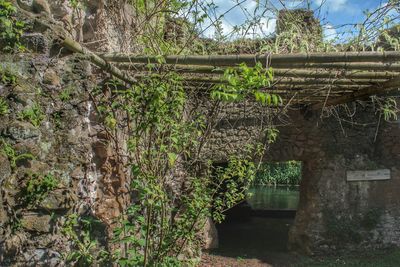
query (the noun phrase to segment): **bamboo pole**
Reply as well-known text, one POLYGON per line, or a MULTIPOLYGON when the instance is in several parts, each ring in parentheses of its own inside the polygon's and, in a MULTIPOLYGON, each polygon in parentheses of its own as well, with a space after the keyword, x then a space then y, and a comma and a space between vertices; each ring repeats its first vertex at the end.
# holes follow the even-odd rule
MULTIPOLYGON (((312 79, 290 78, 280 78, 274 80, 271 84, 271 86, 276 84, 303 85, 317 85, 322 84, 327 85, 325 84, 340 85, 366 85, 364 84, 370 85, 376 83, 381 83, 387 81, 387 79, 312 79)), ((199 83, 203 83, 226 84, 227 82, 223 80, 217 78, 203 77, 182 77, 185 82, 199 83)), ((140 77, 136 76, 138 78, 140 77)))
MULTIPOLYGON (((338 85, 332 84, 321 84, 323 85, 318 84, 314 84, 305 86, 301 84, 296 85, 290 84, 277 84, 270 87, 266 87, 272 89, 270 90, 277 89, 286 88, 296 90, 308 90, 321 89, 319 90, 328 89, 338 89, 336 90, 347 89, 351 90, 354 89, 358 89, 365 88, 370 86, 370 84, 359 85, 359 84, 338 85)), ((204 83, 188 82, 184 82, 184 86, 187 87, 191 87, 200 89, 203 88, 208 88, 213 87, 217 84, 211 83, 204 83)))
MULTIPOLYGON (((319 69, 319 71, 324 71, 333 69, 334 70, 346 71, 357 70, 379 71, 383 71, 400 72, 400 63, 389 63, 363 62, 359 63, 351 62, 337 62, 335 63, 292 63, 288 64, 284 63, 276 64, 272 63, 271 67, 276 71, 280 69, 319 69)), ((222 66, 218 67, 216 72, 218 72, 218 69, 222 69, 230 66, 222 66)), ((206 73, 206 70, 203 70, 203 73, 206 73)), ((211 68, 216 68, 216 67, 211 66, 211 68)), ((234 65, 229 67, 235 67, 234 65)))
POLYGON ((400 72, 392 72, 384 71, 386 72, 356 71, 349 72, 343 71, 310 70, 286 69, 276 69, 272 71, 274 72, 274 77, 286 77, 309 78, 330 78, 335 79, 333 78, 354 79, 387 79, 395 77, 400 75, 400 72))
MULTIPOLYGON (((256 62, 260 62, 266 65, 274 67, 278 69, 297 68, 314 68, 337 69, 347 70, 354 69, 377 70, 400 71, 400 64, 392 63, 400 61, 400 52, 393 52, 374 52, 330 53, 293 54, 281 55, 238 55, 216 56, 168 56, 164 58, 167 64, 201 65, 224 66, 234 66, 243 62, 250 66, 254 66, 256 62), (384 64, 375 62, 386 62, 384 64)), ((73 52, 79 53, 84 55, 94 64, 98 66, 105 71, 130 84, 137 83, 136 79, 123 72, 118 68, 110 64, 107 60, 115 62, 154 63, 159 63, 157 57, 135 56, 120 54, 103 54, 102 57, 94 53, 68 37, 64 30, 48 23, 42 21, 43 18, 29 16, 48 28, 51 29, 55 36, 60 40, 62 45, 73 52)), ((335 105, 364 98, 373 94, 384 93, 400 88, 400 77, 396 77, 379 85, 370 86, 336 98, 330 99, 324 103, 317 103, 312 106, 313 109, 321 108, 325 106, 335 105)), ((309 99, 320 99, 315 96, 305 96, 309 99)), ((296 80, 292 79, 289 84, 296 84, 296 80)), ((302 99, 298 101, 305 102, 309 100, 302 99)), ((346 87, 352 85, 345 83, 346 87)), ((321 80, 317 84, 323 84, 321 80)), ((338 80, 334 82, 338 85, 338 80)))
POLYGON ((189 55, 172 55, 161 58, 153 56, 141 56, 130 54, 113 53, 105 54, 101 54, 101 57, 110 62, 150 63, 156 64, 162 62, 169 64, 196 65, 227 66, 235 66, 245 62, 249 66, 254 66, 256 62, 260 62, 265 65, 270 62, 273 67, 276 64, 313 63, 355 62, 369 62, 373 61, 388 62, 393 62, 400 61, 400 52, 394 51, 388 51, 386 52, 350 52, 328 53, 310 53, 288 54, 276 54, 254 55, 211 55, 207 56, 189 55))
POLYGON ((381 94, 396 90, 399 90, 400 86, 400 77, 396 77, 378 86, 373 86, 360 90, 353 92, 354 93, 344 95, 344 96, 333 99, 329 99, 326 103, 318 103, 312 106, 311 105, 311 109, 320 109, 329 106, 342 104, 357 100, 363 99, 372 95, 381 94))
MULTIPOLYGON (((327 89, 322 90, 319 88, 303 90, 293 90, 290 88, 282 88, 278 89, 261 89, 259 90, 265 93, 276 94, 282 95, 281 96, 285 95, 294 96, 292 95, 303 96, 324 96, 329 94, 330 95, 342 95, 346 93, 351 93, 355 91, 353 90, 345 90, 335 91, 327 89)), ((207 93, 211 92, 208 90, 199 90, 199 88, 194 86, 185 86, 184 88, 187 90, 207 93)))
MULTIPOLYGON (((310 78, 374 78, 381 79, 394 77, 400 75, 400 72, 392 72, 386 71, 382 72, 364 71, 343 71, 339 70, 335 71, 319 70, 291 69, 274 69, 273 72, 275 77, 287 77, 310 78)), ((192 66, 176 65, 171 67, 167 67, 163 65, 153 66, 150 67, 144 64, 139 64, 121 63, 116 65, 118 68, 126 70, 132 70, 136 72, 142 72, 141 75, 148 75, 152 73, 163 73, 171 71, 184 74, 206 74, 219 75, 224 73, 225 68, 215 68, 212 66, 192 66)), ((237 67, 236 71, 240 71, 237 67)))
POLYGON ((285 69, 289 68, 296 69, 300 68, 301 69, 323 69, 330 70, 332 69, 345 71, 354 70, 358 70, 381 71, 387 71, 400 72, 400 64, 396 63, 389 63, 363 62, 359 63, 349 62, 337 62, 335 63, 304 63, 282 64, 277 64, 273 65, 273 69, 285 69))

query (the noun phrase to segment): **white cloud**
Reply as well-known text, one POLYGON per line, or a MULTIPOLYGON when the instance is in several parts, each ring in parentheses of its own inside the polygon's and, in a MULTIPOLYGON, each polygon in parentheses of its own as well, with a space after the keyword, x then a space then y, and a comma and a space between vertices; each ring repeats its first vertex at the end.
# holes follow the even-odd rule
POLYGON ((348 5, 348 0, 314 0, 314 1, 317 6, 321 6, 322 5, 331 11, 334 12, 340 11, 346 9, 346 8, 348 5))
MULTIPOLYGON (((261 2, 258 10, 258 6, 257 1, 252 0, 248 0, 241 4, 241 6, 235 6, 237 1, 219 0, 214 1, 218 8, 216 11, 216 16, 223 14, 228 10, 230 11, 224 15, 224 17, 220 19, 222 31, 224 35, 228 35, 228 38, 233 39, 240 37, 250 38, 267 36, 275 31, 276 25, 276 16, 269 12, 264 13, 257 23, 255 23, 245 32, 240 32, 236 32, 230 35, 234 30, 235 26, 241 26, 254 15, 260 14, 260 13, 265 7, 261 2), (233 7, 234 7, 231 11, 230 9, 233 7)), ((209 25, 213 23, 208 19, 202 26, 203 29, 210 26, 203 34, 203 36, 211 38, 215 36, 215 25, 209 25)), ((293 0, 297 2, 299 0, 293 0)))
POLYGON ((286 8, 292 9, 296 8, 303 7, 304 1, 305 0, 289 0, 282 2, 284 3, 286 8))
POLYGON ((259 22, 256 26, 255 24, 250 30, 244 37, 250 38, 253 37, 262 37, 267 36, 274 32, 275 32, 277 20, 274 18, 270 19, 266 18, 261 18, 259 22))
POLYGON ((328 24, 323 27, 323 31, 324 39, 330 41, 331 41, 337 38, 338 36, 336 29, 330 24, 328 24))

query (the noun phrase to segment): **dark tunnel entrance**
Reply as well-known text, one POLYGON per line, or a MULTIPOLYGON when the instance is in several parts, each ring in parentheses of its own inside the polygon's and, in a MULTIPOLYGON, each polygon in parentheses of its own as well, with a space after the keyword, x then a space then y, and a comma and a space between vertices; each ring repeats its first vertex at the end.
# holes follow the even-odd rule
POLYGON ((287 247, 289 230, 294 221, 299 200, 299 185, 301 177, 301 162, 295 161, 264 163, 261 167, 257 174, 254 182, 248 191, 248 195, 245 201, 226 212, 226 218, 224 222, 216 226, 218 231, 219 247, 212 253, 226 257, 258 259, 264 262, 280 262, 280 257, 284 261, 288 251, 287 247))

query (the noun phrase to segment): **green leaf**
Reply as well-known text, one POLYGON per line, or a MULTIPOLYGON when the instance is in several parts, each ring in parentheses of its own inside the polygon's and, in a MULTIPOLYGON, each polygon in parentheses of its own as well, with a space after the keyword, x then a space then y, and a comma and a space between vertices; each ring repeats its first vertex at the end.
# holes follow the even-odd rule
POLYGON ((275 106, 277 106, 279 101, 277 95, 273 94, 272 95, 272 104, 275 106))

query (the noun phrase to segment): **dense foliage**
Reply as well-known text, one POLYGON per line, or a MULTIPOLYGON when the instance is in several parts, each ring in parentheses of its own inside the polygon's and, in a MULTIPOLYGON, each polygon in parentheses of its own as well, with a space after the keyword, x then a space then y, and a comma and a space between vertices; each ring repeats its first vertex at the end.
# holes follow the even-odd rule
MULTIPOLYGON (((233 155, 226 168, 218 168, 201 158, 201 153, 215 124, 215 120, 224 102, 239 101, 250 98, 265 107, 284 105, 279 95, 263 90, 273 82, 273 70, 258 64, 252 68, 242 64, 237 68, 228 68, 224 73, 222 85, 213 87, 209 96, 212 108, 206 113, 196 112, 197 107, 189 108, 190 93, 197 97, 199 92, 187 92, 181 77, 173 72, 163 75, 154 74, 146 76, 133 86, 111 79, 105 84, 88 91, 103 132, 112 149, 113 164, 119 168, 117 175, 120 185, 116 194, 121 203, 122 214, 113 223, 112 245, 107 249, 100 248, 92 236, 94 226, 98 221, 79 214, 70 214, 65 220, 62 231, 71 243, 72 251, 64 257, 71 265, 84 266, 101 265, 111 261, 123 266, 176 266, 193 264, 200 241, 198 233, 202 231, 207 219, 211 217, 218 222, 223 220, 225 211, 244 199, 246 190, 253 181, 257 169, 254 164, 270 143, 275 141, 279 133, 271 119, 265 129, 265 144, 250 144, 246 152, 240 155, 233 155)), ((220 25, 223 16, 215 18, 211 15, 217 6, 212 2, 205 4, 200 1, 141 1, 130 1, 137 14, 132 32, 134 37, 131 41, 137 46, 137 52, 156 55, 189 53, 204 54, 215 48, 212 53, 232 52, 230 39, 223 36, 220 25), (217 26, 214 40, 208 42, 200 37, 206 29, 197 27, 208 20, 212 20, 212 24, 217 26), (167 21, 176 21, 183 33, 183 37, 174 31, 167 33, 167 21)), ((318 35, 305 38, 303 29, 293 21, 286 26, 291 30, 279 33, 252 52, 267 52, 331 51, 344 49, 330 42, 326 42, 318 35)), ((0 40, 7 51, 22 51, 21 37, 25 25, 16 18, 16 10, 9 1, 0 0, 0 40)), ((301 174, 301 164, 297 162, 261 165, 254 184, 298 184, 301 174)), ((59 185, 50 174, 32 174, 25 188, 25 201, 31 205, 35 205, 59 185)), ((38 104, 34 103, 31 107, 22 110, 18 115, 18 119, 26 121, 39 128, 45 118, 44 112, 38 104)), ((9 144, 2 142, 0 151, 10 160, 13 170, 18 160, 33 158, 28 154, 20 154, 9 144)), ((385 119, 396 118, 396 113, 391 112, 397 103, 389 100, 384 102, 382 111, 385 119)), ((375 49, 370 42, 345 46, 345 50, 375 49)), ((4 84, 15 84, 15 78, 2 71, 0 80, 4 84)), ((59 95, 60 101, 69 101, 73 96, 72 91, 66 88, 59 95)), ((7 103, 0 97, 0 117, 10 112, 7 103)), ((80 0, 69 1, 74 9, 86 9, 80 0)), ((235 42, 248 44, 254 42, 238 38, 235 42)), ((398 42, 392 38, 389 43, 398 48, 398 42)), ((258 20, 248 20, 250 25, 258 20)))
POLYGON ((261 165, 257 172, 256 176, 253 183, 257 185, 299 185, 301 178, 301 162, 295 161, 289 161, 287 162, 265 163, 261 165))
MULTIPOLYGON (((113 241, 115 249, 108 251, 108 257, 88 255, 91 247, 95 246, 87 234, 79 234, 71 229, 66 232, 70 239, 74 240, 74 251, 67 258, 72 262, 80 264, 91 264, 107 261, 117 262, 122 266, 178 266, 183 263, 191 265, 196 258, 193 254, 201 245, 199 235, 209 217, 220 223, 224 218, 223 212, 244 199, 255 173, 256 144, 249 144, 247 152, 232 156, 226 168, 213 167, 212 162, 205 162, 201 157, 201 151, 207 141, 220 105, 226 101, 253 97, 263 105, 274 104, 253 94, 267 83, 272 74, 260 80, 257 73, 264 71, 261 67, 251 68, 243 66, 248 71, 242 82, 254 81, 251 90, 246 91, 240 86, 235 89, 231 86, 229 99, 215 97, 211 100, 213 112, 206 114, 188 104, 188 91, 184 89, 181 77, 173 73, 166 75, 150 75, 131 87, 127 87, 116 80, 109 81, 104 88, 96 88, 90 93, 94 101, 97 113, 112 144, 114 156, 120 166, 127 166, 121 170, 124 174, 124 187, 128 188, 123 192, 126 208, 115 223, 113 241), (114 136, 125 136, 121 140, 114 136)), ((230 73, 228 79, 238 79, 230 73)), ((73 220, 80 221, 80 217, 73 220)))
POLYGON ((17 13, 16 7, 9 1, 4 0, 0 0, 0 46, 3 50, 8 51, 22 51, 26 48, 21 44, 20 39, 23 33, 25 27, 25 23, 16 17, 17 13))

